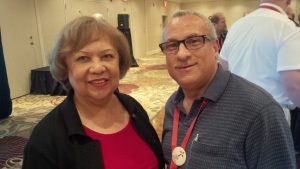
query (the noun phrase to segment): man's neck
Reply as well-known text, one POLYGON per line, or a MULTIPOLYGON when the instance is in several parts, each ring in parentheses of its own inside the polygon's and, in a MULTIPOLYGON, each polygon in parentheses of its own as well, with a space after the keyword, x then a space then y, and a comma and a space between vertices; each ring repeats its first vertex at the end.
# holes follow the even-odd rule
POLYGON ((284 11, 285 11, 289 4, 290 3, 285 2, 287 1, 279 0, 261 0, 260 3, 260 4, 267 3, 271 4, 276 5, 282 9, 284 11))

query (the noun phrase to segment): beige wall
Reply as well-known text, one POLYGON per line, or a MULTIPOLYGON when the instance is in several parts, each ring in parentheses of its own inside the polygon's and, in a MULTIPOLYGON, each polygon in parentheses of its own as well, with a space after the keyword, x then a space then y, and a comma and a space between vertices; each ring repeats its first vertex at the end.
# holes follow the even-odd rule
POLYGON ((31 70, 42 66, 41 50, 36 17, 35 10, 35 0, 0 0, 0 24, 1 28, 2 44, 7 73, 11 96, 12 98, 24 95, 29 93, 30 85, 30 72, 31 70))
MULTIPOLYGON (((192 9, 208 16, 215 12, 224 12, 229 27, 246 12, 249 12, 257 8, 258 0, 212 0, 202 1, 198 3, 185 3, 181 4, 172 2, 169 2, 167 8, 163 8, 162 0, 129 0, 125 3, 120 0, 25 0, 0 0, 0 22, 3 46, 9 81, 13 98, 29 93, 30 81, 30 71, 31 69, 48 65, 48 56, 55 38, 62 27, 73 18, 82 15, 90 15, 94 13, 102 13, 105 19, 117 28, 117 14, 121 13, 130 15, 130 24, 134 55, 137 60, 142 57, 160 52, 158 45, 160 43, 163 26, 162 16, 168 16, 179 9, 192 9), (35 45, 28 45, 33 41, 35 45), (16 59, 20 64, 16 64, 16 59)), ((296 15, 300 13, 300 0, 294 0, 291 7, 296 11, 296 15)))
POLYGON ((117 28, 117 14, 130 14, 130 24, 133 47, 133 52, 136 59, 151 54, 159 52, 158 44, 160 43, 161 36, 161 32, 163 28, 162 23, 162 15, 166 16, 181 8, 178 3, 169 3, 167 8, 163 8, 161 0, 131 0, 125 3, 120 0, 107 1, 95 0, 85 1, 87 0, 38 0, 38 14, 40 17, 40 22, 42 33, 42 42, 44 45, 44 57, 47 62, 47 57, 51 49, 55 37, 63 25, 78 16, 83 15, 90 15, 97 12, 102 13, 105 19, 117 28))
POLYGON ((50 51, 53 44, 53 42, 58 33, 66 23, 65 9, 65 5, 64 1, 60 0, 36 0, 37 3, 36 8, 38 18, 37 18, 39 29, 41 42, 42 50, 42 57, 44 61, 43 64, 44 66, 48 65, 48 56, 50 51))
MULTIPOLYGON (((185 3, 181 5, 182 10, 183 9, 189 9, 197 11, 205 15, 205 16, 209 16, 214 13, 217 12, 223 12, 227 20, 227 24, 229 28, 233 23, 241 17, 242 17, 244 13, 248 13, 256 9, 259 4, 259 0, 221 0, 209 0, 205 2, 193 3, 185 3)), ((291 6, 294 11, 296 11, 296 16, 300 11, 300 0, 293 0, 291 6)))
POLYGON ((145 56, 146 53, 157 52, 157 45, 159 42, 161 30, 161 19, 162 13, 166 13, 164 8, 163 8, 160 0, 131 0, 125 3, 120 0, 107 1, 101 0, 50 0, 38 0, 38 9, 39 21, 41 29, 42 44, 44 44, 44 57, 46 61, 45 65, 48 65, 47 58, 52 46, 54 40, 57 34, 64 24, 81 15, 90 15, 97 12, 103 14, 104 18, 114 26, 117 27, 117 14, 129 14, 134 56, 137 58, 145 56))
MULTIPOLYGON (((167 8, 162 8, 162 0, 130 0, 125 3, 120 0, 107 1, 101 0, 50 0, 37 0, 38 3, 42 35, 42 41, 44 45, 45 59, 47 62, 47 56, 51 48, 55 36, 64 24, 74 18, 81 15, 90 15, 96 12, 102 13, 107 20, 117 28, 117 14, 121 13, 130 15, 130 23, 132 38, 134 56, 137 58, 147 55, 159 52, 158 44, 160 43, 161 36, 161 32, 163 28, 162 23, 162 16, 167 16, 179 9, 191 9, 202 13, 207 16, 208 16, 215 12, 224 12, 229 27, 246 12, 250 12, 256 8, 258 4, 258 0, 228 0, 224 1, 216 0, 211 0, 206 2, 196 3, 185 3, 181 4, 169 2, 167 8)), ((296 3, 293 2, 292 6, 296 11, 296 3)))
POLYGON ((217 0, 213 1, 198 3, 193 3, 181 5, 183 9, 190 9, 199 12, 208 17, 209 16, 216 12, 223 12, 226 18, 227 22, 227 26, 229 27, 238 19, 242 17, 244 13, 247 13, 252 11, 257 8, 258 4, 259 4, 258 0, 249 0, 245 1, 239 0, 239 3, 237 3, 237 0, 215 1, 217 0))
POLYGON ((300 15, 300 0, 297 0, 296 3, 295 7, 296 5, 296 11, 295 9, 296 13, 295 11, 296 16, 295 20, 298 21, 299 25, 300 23, 299 24, 300 21, 298 19, 298 15, 300 15))
POLYGON ((168 16, 170 12, 171 13, 180 8, 179 4, 175 3, 168 3, 168 7, 164 8, 162 5, 162 1, 160 0, 146 0, 146 6, 147 6, 145 14, 146 20, 146 55, 157 53, 160 51, 158 45, 160 43, 162 30, 163 28, 162 20, 162 16, 168 16))

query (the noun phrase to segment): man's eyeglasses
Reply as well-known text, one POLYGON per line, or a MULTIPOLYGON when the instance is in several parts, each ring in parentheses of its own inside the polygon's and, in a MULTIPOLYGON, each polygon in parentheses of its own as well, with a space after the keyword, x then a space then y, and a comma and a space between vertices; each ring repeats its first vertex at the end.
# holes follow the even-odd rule
POLYGON ((189 37, 183 40, 179 41, 172 41, 166 42, 159 44, 159 46, 162 52, 166 54, 175 54, 178 52, 180 44, 183 43, 185 47, 189 50, 193 50, 198 49, 204 46, 205 42, 205 40, 210 40, 207 35, 199 35, 201 36, 197 36, 189 37))

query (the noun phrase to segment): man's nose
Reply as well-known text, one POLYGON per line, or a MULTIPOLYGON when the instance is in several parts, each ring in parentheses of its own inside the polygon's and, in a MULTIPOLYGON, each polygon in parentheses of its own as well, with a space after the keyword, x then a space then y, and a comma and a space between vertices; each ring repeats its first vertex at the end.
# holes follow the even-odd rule
POLYGON ((184 43, 180 43, 178 47, 178 50, 177 55, 179 59, 186 59, 186 57, 190 55, 190 52, 186 47, 184 43))

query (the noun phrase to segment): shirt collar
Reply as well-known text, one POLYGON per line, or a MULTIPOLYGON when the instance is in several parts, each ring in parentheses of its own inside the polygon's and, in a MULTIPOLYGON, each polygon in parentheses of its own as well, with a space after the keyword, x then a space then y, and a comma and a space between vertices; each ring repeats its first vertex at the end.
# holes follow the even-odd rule
MULTIPOLYGON (((211 83, 208 87, 207 89, 204 93, 202 97, 205 98, 209 99, 210 101, 217 102, 226 89, 230 76, 230 72, 228 71, 224 71, 221 65, 219 63, 217 71, 211 83)), ((178 88, 177 93, 174 100, 174 103, 177 104, 184 98, 184 94, 182 89, 180 86, 179 89, 178 88)), ((201 99, 200 97, 199 99, 201 99)))
POLYGON ((270 6, 275 8, 280 11, 281 14, 287 15, 285 11, 279 6, 275 4, 271 3, 263 3, 258 6, 266 6, 264 5, 269 6, 270 6))

